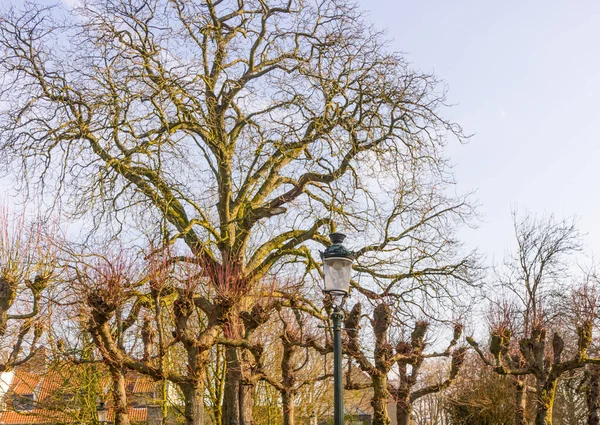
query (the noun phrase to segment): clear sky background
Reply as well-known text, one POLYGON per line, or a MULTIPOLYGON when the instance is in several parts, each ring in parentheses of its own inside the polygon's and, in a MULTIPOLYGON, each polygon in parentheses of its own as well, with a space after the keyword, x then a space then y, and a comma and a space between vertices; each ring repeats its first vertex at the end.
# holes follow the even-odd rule
POLYGON ((465 232, 464 236, 469 247, 479 247, 489 260, 500 259, 513 242, 511 208, 542 215, 554 213, 558 217, 577 216, 580 230, 584 233, 588 256, 600 254, 600 147, 599 138, 600 110, 600 1, 509 1, 499 2, 458 0, 450 2, 445 0, 400 1, 386 0, 362 1, 358 3, 367 13, 367 17, 377 28, 386 29, 393 50, 404 52, 415 68, 434 73, 448 84, 448 101, 455 105, 445 113, 474 135, 467 146, 451 144, 448 151, 455 168, 459 191, 476 190, 483 221, 477 230, 465 232))

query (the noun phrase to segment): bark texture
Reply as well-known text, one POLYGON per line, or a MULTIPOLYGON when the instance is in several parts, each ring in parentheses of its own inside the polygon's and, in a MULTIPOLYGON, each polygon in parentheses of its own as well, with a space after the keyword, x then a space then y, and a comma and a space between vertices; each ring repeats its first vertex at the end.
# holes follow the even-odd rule
POLYGON ((373 425, 389 425, 391 421, 387 411, 387 404, 389 399, 388 384, 387 376, 384 374, 378 374, 372 377, 373 399, 372 397, 371 405, 373 409, 373 425))
POLYGON ((295 425, 295 394, 292 392, 286 391, 282 393, 283 416, 283 425, 295 425))
POLYGON ((527 391, 526 393, 527 386, 522 377, 518 377, 520 378, 515 379, 515 425, 527 425, 526 419, 527 397, 527 391))
POLYGON ((412 415, 412 404, 410 401, 408 394, 405 394, 403 398, 396 400, 396 417, 397 425, 413 425, 414 421, 412 415))
POLYGON ((588 412, 587 425, 600 425, 600 417, 599 413, 600 403, 600 366, 594 366, 590 368, 589 375, 589 382, 586 397, 588 412))
POLYGON ((204 425, 204 403, 203 399, 204 393, 204 386, 200 381, 198 383, 183 383, 179 385, 183 393, 185 406, 184 410, 185 422, 186 425, 204 425))
POLYGON ((548 382, 543 386, 538 386, 537 391, 537 396, 536 400, 537 404, 537 408, 535 421, 535 425, 552 425, 552 412, 554 403, 556 387, 557 382, 554 380, 549 382, 548 382))
POLYGON ((129 425, 130 423, 128 412, 128 407, 126 391, 125 372, 122 368, 111 367, 110 370, 112 381, 113 401, 115 412, 114 425, 129 425))
POLYGON ((240 390, 240 416, 242 425, 253 425, 253 411, 254 399, 255 383, 244 380, 241 385, 240 390))
POLYGON ((240 412, 240 397, 242 378, 240 355, 240 350, 236 347, 226 347, 225 353, 227 365, 226 372, 223 405, 223 423, 228 425, 233 424, 237 425, 242 423, 240 412))

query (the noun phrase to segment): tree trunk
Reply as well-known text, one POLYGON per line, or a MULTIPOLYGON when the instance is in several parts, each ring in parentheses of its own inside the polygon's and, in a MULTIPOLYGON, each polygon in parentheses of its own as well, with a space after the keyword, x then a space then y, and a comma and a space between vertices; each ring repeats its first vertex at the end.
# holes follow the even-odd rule
POLYGON ((241 425, 253 425, 253 414, 254 394, 255 386, 250 384, 246 384, 242 383, 240 386, 240 420, 241 425))
POLYGON ((396 399, 396 413, 397 425, 413 425, 412 410, 412 404, 410 400, 410 394, 403 394, 399 392, 396 399))
POLYGON ((535 425, 551 425, 552 423, 552 407, 546 406, 541 406, 541 404, 538 408, 536 416, 535 425))
POLYGON ((123 369, 112 366, 110 370, 112 380, 113 394, 113 401, 115 409, 115 416, 114 425, 129 425, 130 423, 128 412, 125 378, 123 369))
POLYGON ((598 411, 600 406, 600 367, 595 366, 590 369, 590 379, 589 386, 587 392, 587 398, 588 416, 587 425, 600 425, 600 416, 598 411))
POLYGON ((295 401, 295 397, 293 393, 286 391, 282 392, 283 416, 283 425, 294 425, 295 421, 294 415, 295 413, 295 407, 294 405, 295 401))
POLYGON ((527 395, 526 390, 527 386, 525 382, 519 379, 517 379, 515 383, 515 402, 516 406, 515 413, 515 425, 526 425, 526 411, 527 395))
POLYGON ((552 425, 552 413, 556 387, 556 381, 551 381, 542 386, 538 385, 537 390, 537 410, 535 422, 535 425, 552 425))
POLYGON ((167 423, 168 413, 168 383, 166 379, 161 380, 161 406, 162 424, 164 425, 167 423))
POLYGON ((204 392, 204 385, 203 380, 195 383, 187 383, 179 384, 184 396, 185 410, 184 408, 185 422, 186 425, 204 425, 204 404, 203 400, 204 392))
POLYGON ((387 387, 387 376, 384 374, 380 374, 372 378, 372 386, 374 391, 371 403, 373 410, 373 425, 389 425, 391 422, 387 410, 387 405, 389 398, 389 393, 387 387))
POLYGON ((241 425, 242 423, 240 416, 240 399, 242 378, 239 351, 236 347, 232 347, 226 346, 225 351, 227 366, 226 370, 224 394, 223 401, 223 425, 241 425))
POLYGON ((253 372, 250 366, 252 362, 252 357, 249 351, 245 349, 241 351, 241 376, 242 380, 240 384, 240 394, 239 398, 240 408, 240 421, 241 425, 253 425, 253 413, 254 397, 255 385, 250 380, 253 372))
POLYGON ((244 359, 242 355, 242 350, 235 347, 225 347, 225 355, 227 364, 226 368, 225 383, 223 402, 223 425, 252 425, 253 421, 253 407, 254 385, 244 385, 242 370, 244 359))

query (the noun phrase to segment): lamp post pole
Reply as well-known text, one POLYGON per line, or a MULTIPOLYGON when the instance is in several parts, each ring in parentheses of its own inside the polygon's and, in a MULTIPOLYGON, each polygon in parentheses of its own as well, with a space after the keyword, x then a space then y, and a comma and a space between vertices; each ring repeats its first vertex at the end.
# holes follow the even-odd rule
POLYGON ((334 425, 344 425, 344 399, 343 401, 344 390, 342 366, 342 342, 341 333, 344 316, 341 306, 344 299, 348 296, 352 269, 352 265, 355 255, 344 246, 343 243, 345 237, 344 233, 331 233, 330 238, 332 243, 321 255, 323 262, 324 286, 323 291, 331 296, 333 307, 331 315, 333 334, 334 368, 334 425))
POLYGON ((343 396, 344 390, 342 364, 342 350, 341 333, 344 316, 343 312, 336 306, 333 310, 331 316, 333 327, 333 340, 334 362, 334 425, 344 425, 344 400, 343 396))

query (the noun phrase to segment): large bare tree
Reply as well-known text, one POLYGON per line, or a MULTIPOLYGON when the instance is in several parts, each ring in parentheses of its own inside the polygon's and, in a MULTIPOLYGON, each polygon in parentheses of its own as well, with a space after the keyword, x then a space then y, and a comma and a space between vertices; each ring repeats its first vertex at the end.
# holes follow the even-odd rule
MULTIPOLYGON (((458 258, 453 228, 472 212, 464 199, 449 196, 451 180, 442 151, 448 137, 463 140, 461 127, 443 118, 444 90, 433 76, 411 70, 400 54, 388 53, 381 36, 364 23, 355 6, 344 1, 226 0, 84 0, 73 9, 46 8, 31 1, 22 10, 10 9, 0 17, 0 154, 9 171, 19 165, 30 188, 53 190, 65 211, 75 217, 93 217, 91 228, 112 236, 123 228, 145 233, 160 233, 166 242, 186 246, 185 260, 198 263, 205 272, 204 293, 212 295, 192 303, 219 323, 239 323, 237 306, 275 266, 297 263, 306 271, 320 270, 309 247, 311 242, 326 245, 335 221, 360 236, 356 269, 368 277, 359 290, 368 298, 393 297, 420 307, 432 298, 451 299, 454 282, 469 283, 468 268, 473 258, 458 258), (235 288, 236 298, 219 296, 223 288, 235 288)), ((226 346, 227 369, 223 423, 249 424, 251 415, 240 401, 240 348, 233 344, 226 346)), ((200 343, 178 336, 190 348, 216 343, 216 336, 200 343)))

